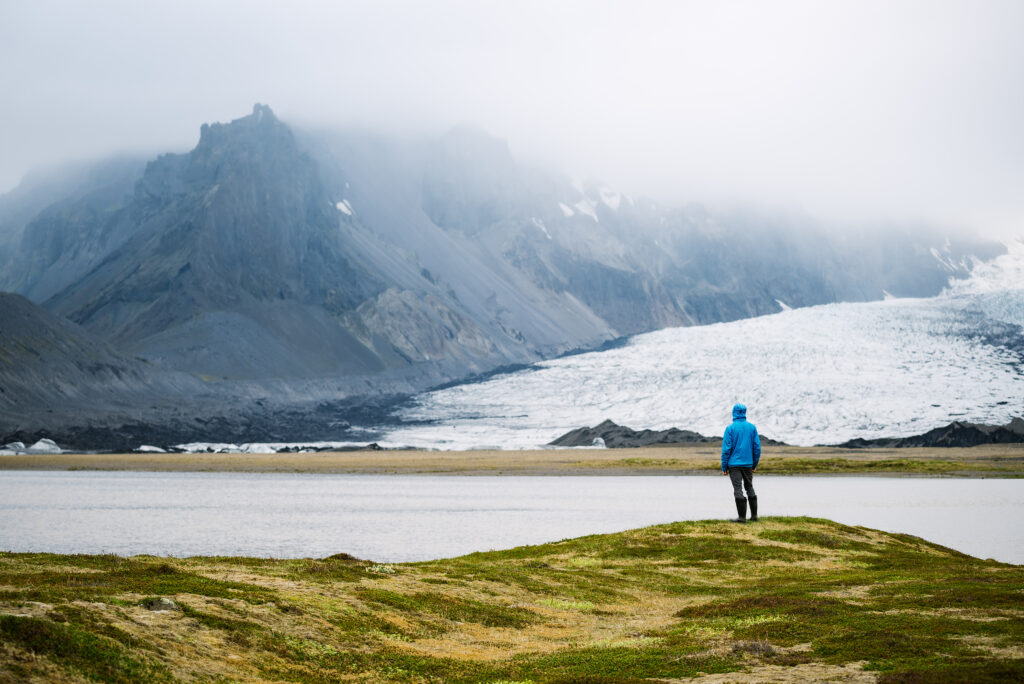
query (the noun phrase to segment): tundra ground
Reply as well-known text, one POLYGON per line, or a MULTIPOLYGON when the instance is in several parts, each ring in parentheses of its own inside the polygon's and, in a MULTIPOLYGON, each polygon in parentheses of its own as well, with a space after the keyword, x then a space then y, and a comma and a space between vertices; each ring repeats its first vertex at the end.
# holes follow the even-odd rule
POLYGON ((807 518, 769 518, 744 526, 714 521, 684 522, 429 562, 385 565, 342 555, 322 559, 184 558, 0 554, 0 681, 103 681, 628 682, 648 681, 775 682, 818 680, 857 682, 972 682, 1024 680, 1024 567, 976 559, 913 537, 807 518))

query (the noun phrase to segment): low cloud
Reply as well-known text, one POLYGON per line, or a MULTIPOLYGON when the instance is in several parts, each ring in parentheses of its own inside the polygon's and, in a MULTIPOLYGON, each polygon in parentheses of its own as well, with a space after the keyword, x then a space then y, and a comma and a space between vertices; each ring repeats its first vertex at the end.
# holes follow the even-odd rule
POLYGON ((292 2, 211 3, 191 1, 157 4, 122 1, 5 3, 0 9, 0 87, 7 96, 0 114, 4 153, 0 159, 0 190, 10 189, 31 166, 128 150, 182 150, 195 143, 200 123, 244 116, 256 101, 269 103, 285 120, 308 125, 367 125, 405 134, 435 134, 459 122, 473 122, 508 140, 516 156, 557 166, 577 175, 599 177, 625 191, 671 202, 737 200, 795 207, 836 219, 915 218, 962 225, 987 235, 1024 233, 1024 81, 1024 4, 1017 2, 468 2, 292 2))

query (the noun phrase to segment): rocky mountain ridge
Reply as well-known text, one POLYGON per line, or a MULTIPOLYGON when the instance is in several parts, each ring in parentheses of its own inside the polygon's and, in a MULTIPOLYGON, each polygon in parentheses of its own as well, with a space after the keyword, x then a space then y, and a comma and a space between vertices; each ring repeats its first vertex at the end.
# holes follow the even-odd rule
MULTIPOLYGON (((197 146, 188 153, 163 155, 143 166, 138 160, 116 160, 57 179, 37 179, 0 199, 0 287, 23 294, 51 314, 65 318, 130 360, 139 387, 154 387, 166 373, 178 373, 239 406, 273 394, 284 404, 411 392, 509 364, 530 363, 635 333, 673 326, 725 321, 823 302, 937 293, 951 276, 966 275, 974 262, 997 255, 1002 246, 980 241, 957 241, 931 229, 903 228, 872 236, 830 235, 811 219, 711 212, 699 206, 669 208, 525 166, 513 159, 506 143, 467 126, 432 141, 402 141, 354 131, 295 131, 260 104, 252 114, 226 124, 203 124, 197 146)), ((7 367, 0 382, 27 387, 35 380, 29 372, 7 367)), ((54 393, 51 408, 65 400, 54 393)))

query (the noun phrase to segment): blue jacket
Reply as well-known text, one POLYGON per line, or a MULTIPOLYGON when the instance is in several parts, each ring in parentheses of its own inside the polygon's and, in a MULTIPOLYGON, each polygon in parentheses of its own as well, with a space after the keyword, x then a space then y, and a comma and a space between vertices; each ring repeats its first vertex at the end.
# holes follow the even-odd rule
POLYGON ((761 452, 761 446, 756 427, 752 424, 746 421, 746 405, 737 403, 733 408, 733 423, 728 426, 724 433, 722 445, 721 467, 723 471, 731 467, 747 466, 757 468, 761 452))

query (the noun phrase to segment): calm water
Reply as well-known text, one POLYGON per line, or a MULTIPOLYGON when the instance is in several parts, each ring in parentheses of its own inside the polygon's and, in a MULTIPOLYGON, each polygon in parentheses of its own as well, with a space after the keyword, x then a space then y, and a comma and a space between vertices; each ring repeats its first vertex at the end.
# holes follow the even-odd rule
MULTIPOLYGON (((340 552, 385 562, 431 559, 686 519, 724 518, 735 514, 728 479, 720 477, 512 477, 193 473, 38 472, 0 471, 0 550, 167 555, 238 555, 276 557, 321 557, 340 552)), ((815 515, 847 523, 913 534, 977 556, 1024 564, 1024 480, 782 477, 761 476, 756 479, 762 515, 815 515)))

